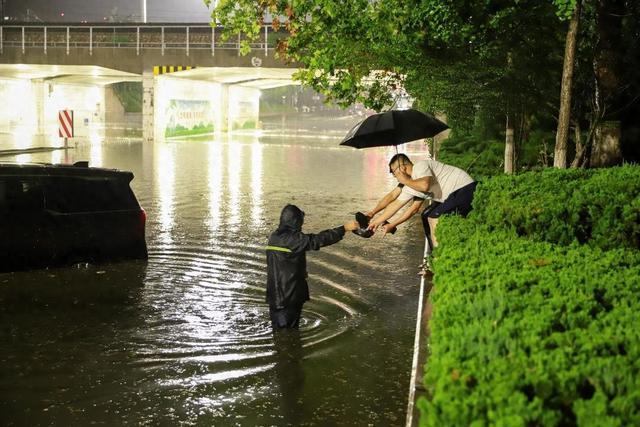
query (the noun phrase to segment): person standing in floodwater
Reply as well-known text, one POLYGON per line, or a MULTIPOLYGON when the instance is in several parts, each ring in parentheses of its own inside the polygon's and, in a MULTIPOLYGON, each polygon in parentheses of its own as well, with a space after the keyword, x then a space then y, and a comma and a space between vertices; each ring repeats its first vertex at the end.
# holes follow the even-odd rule
POLYGON ((358 223, 354 221, 348 222, 341 226, 323 231, 317 234, 306 234, 301 231, 305 213, 296 206, 289 204, 282 209, 279 226, 270 236, 266 250, 267 256, 267 273, 266 300, 269 305, 271 322, 274 329, 287 328, 297 328, 298 326, 303 305, 309 298, 309 291, 307 282, 306 251, 311 250, 318 250, 322 247, 338 243, 344 236, 346 231, 352 231, 358 229, 358 223))

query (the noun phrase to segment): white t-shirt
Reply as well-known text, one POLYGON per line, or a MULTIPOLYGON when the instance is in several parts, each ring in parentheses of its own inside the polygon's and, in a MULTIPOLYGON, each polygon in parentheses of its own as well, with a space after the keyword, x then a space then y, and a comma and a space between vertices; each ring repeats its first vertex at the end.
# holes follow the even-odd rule
MULTIPOLYGON (((442 202, 448 198, 451 193, 465 186, 474 182, 470 175, 460 168, 439 162, 431 159, 427 159, 413 164, 411 178, 416 179, 428 176, 433 177, 430 181, 429 192, 433 193, 433 200, 442 202)), ((401 193, 398 197, 398 201, 405 201, 415 197, 425 198, 425 193, 413 189, 406 185, 402 189, 401 193)))

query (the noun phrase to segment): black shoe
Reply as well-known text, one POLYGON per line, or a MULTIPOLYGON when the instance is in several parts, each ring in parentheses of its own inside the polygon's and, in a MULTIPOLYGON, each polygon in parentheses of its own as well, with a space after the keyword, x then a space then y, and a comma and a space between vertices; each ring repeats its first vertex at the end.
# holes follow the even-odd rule
POLYGON ((355 214, 355 218, 358 223, 360 227, 365 229, 369 226, 370 217, 366 216, 363 212, 358 212, 355 214))
POLYGON ((355 234, 361 237, 366 238, 370 238, 374 233, 373 231, 366 228, 358 228, 358 229, 351 231, 355 234))
POLYGON ((359 227, 357 230, 353 230, 353 233, 361 237, 365 238, 369 238, 375 233, 371 230, 368 230, 367 227, 368 227, 370 218, 361 212, 357 212, 355 215, 355 218, 359 225, 359 227))

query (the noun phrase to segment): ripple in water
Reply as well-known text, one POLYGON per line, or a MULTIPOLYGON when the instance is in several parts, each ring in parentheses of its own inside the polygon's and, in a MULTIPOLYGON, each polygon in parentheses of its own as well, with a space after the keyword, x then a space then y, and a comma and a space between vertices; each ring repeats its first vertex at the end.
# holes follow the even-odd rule
MULTIPOLYGON (((151 309, 137 335, 137 364, 149 370, 155 369, 162 370, 177 363, 183 368, 173 376, 162 372, 160 384, 164 386, 207 384, 232 380, 273 369, 276 351, 265 298, 266 262, 263 248, 255 245, 229 246, 219 245, 213 249, 186 245, 179 246, 161 245, 151 249, 143 300, 151 309), (193 369, 183 369, 191 364, 193 369)), ((300 323, 300 334, 303 347, 309 351, 323 351, 332 339, 338 337, 354 325, 360 313, 357 306, 363 304, 351 288, 317 274, 310 275, 312 299, 306 303, 300 323), (326 288, 326 292, 318 290, 320 286, 326 288)), ((330 272, 337 268, 327 263, 319 262, 317 266, 330 272)))

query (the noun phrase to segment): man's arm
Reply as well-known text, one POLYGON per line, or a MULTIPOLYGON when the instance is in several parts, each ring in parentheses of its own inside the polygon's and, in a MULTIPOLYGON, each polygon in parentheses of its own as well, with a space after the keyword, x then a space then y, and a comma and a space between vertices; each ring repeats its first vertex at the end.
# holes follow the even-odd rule
POLYGON ((414 198, 412 203, 409 208, 405 210, 399 218, 394 221, 382 226, 383 230, 383 236, 388 231, 392 229, 405 222, 419 211, 424 199, 414 198))
POLYGON ((417 191, 424 193, 428 192, 430 186, 431 176, 426 176, 414 179, 411 178, 411 176, 400 170, 399 170, 394 173, 399 183, 403 184, 417 191))
POLYGON ((339 227, 322 231, 316 234, 310 234, 300 233, 300 238, 296 247, 291 249, 295 252, 314 250, 318 250, 322 247, 328 246, 339 242, 344 236, 346 231, 351 231, 356 230, 359 226, 357 221, 352 220, 339 227))
POLYGON ((372 210, 364 214, 371 218, 384 209, 393 201, 398 197, 402 190, 398 185, 394 189, 384 196, 372 210))
POLYGON ((369 223, 368 229, 374 230, 381 224, 385 221, 392 217, 399 209, 412 199, 404 200, 400 200, 396 199, 388 205, 385 209, 383 213, 369 223))

